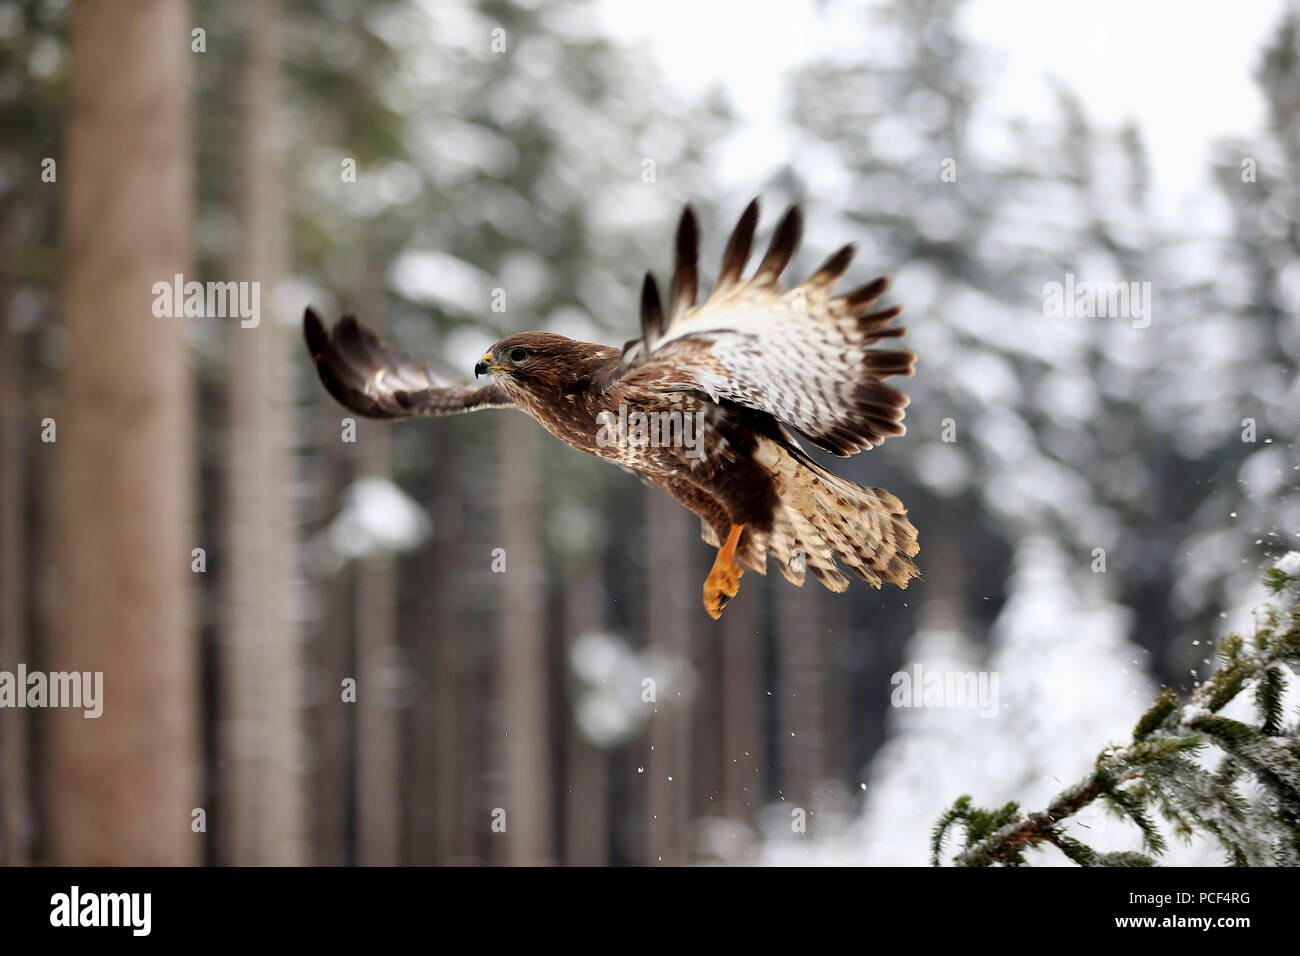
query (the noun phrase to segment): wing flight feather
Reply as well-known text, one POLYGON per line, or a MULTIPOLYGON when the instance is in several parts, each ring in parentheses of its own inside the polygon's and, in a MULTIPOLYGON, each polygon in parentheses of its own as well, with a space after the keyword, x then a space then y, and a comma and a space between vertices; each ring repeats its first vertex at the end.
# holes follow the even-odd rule
POLYGON ((703 303, 696 306, 698 231, 693 213, 688 206, 678 228, 673 288, 667 320, 642 297, 643 335, 624 349, 622 387, 661 390, 695 388, 717 401, 728 401, 769 414, 823 449, 845 457, 906 432, 902 422, 908 398, 884 380, 913 374, 915 355, 910 351, 872 347, 907 331, 890 325, 902 307, 875 309, 890 282, 883 276, 840 296, 834 295, 835 286, 851 264, 855 249, 850 243, 831 255, 808 280, 791 289, 783 290, 779 279, 796 252, 804 229, 798 206, 791 206, 782 218, 753 277, 743 279, 759 214, 756 200, 745 209, 727 244, 717 285, 703 303))
POLYGON ((513 403, 492 385, 480 387, 452 382, 438 375, 427 366, 381 342, 375 334, 350 315, 343 317, 328 333, 316 312, 308 307, 304 315, 304 336, 321 382, 338 402, 357 414, 376 419, 397 419, 447 415, 494 407, 511 407, 513 403))

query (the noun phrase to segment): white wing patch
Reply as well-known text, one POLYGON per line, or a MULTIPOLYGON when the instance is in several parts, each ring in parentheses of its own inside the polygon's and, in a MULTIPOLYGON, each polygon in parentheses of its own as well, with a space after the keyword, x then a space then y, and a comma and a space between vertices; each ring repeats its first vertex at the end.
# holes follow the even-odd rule
POLYGON ((670 313, 666 323, 652 276, 643 293, 643 337, 624 350, 627 386, 697 388, 715 401, 728 401, 769 414, 826 450, 846 456, 905 432, 902 420, 908 400, 902 392, 883 383, 890 376, 912 374, 915 355, 909 351, 871 348, 882 339, 900 336, 906 330, 887 326, 902 308, 871 311, 889 283, 883 277, 841 296, 833 296, 834 285, 850 263, 854 249, 848 245, 835 254, 808 280, 790 291, 780 288, 779 275, 796 247, 801 229, 796 207, 787 213, 754 277, 745 281, 740 274, 747 256, 758 207, 751 203, 729 243, 716 289, 702 305, 694 304, 696 234, 689 207, 678 230, 678 250, 670 313))

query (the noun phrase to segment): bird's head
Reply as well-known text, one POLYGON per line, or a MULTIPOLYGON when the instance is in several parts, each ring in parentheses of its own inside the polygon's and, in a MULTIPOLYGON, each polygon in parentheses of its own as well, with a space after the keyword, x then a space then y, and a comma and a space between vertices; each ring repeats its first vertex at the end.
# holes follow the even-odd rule
POLYGON ((606 347, 578 341, 548 332, 524 332, 509 336, 496 343, 483 355, 475 367, 475 377, 488 376, 497 387, 521 404, 526 396, 538 396, 556 389, 566 389, 583 386, 600 366, 606 364, 617 351, 606 347))

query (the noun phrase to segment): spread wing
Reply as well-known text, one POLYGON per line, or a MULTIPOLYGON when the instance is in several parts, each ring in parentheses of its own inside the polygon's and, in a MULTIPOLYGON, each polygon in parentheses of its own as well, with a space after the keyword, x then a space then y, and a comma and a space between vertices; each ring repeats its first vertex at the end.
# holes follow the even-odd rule
POLYGON ((511 407, 513 403, 492 386, 477 387, 448 381, 412 358, 387 346, 352 316, 344 316, 328 334, 318 315, 309 307, 304 314, 304 332, 307 345, 323 385, 335 399, 351 411, 370 418, 397 419, 425 416, 439 416, 493 407, 511 407))
POLYGON ((675 267, 667 312, 662 306, 653 274, 647 274, 642 296, 642 338, 629 342, 624 351, 622 383, 627 387, 656 389, 696 388, 718 401, 729 401, 770 415, 823 449, 845 457, 906 432, 902 422, 908 398, 884 379, 913 373, 914 352, 871 348, 881 340, 901 336, 907 330, 888 327, 902 307, 873 310, 889 281, 882 277, 843 295, 834 295, 834 285, 847 269, 855 249, 849 244, 830 257, 807 281, 789 291, 782 288, 778 278, 798 248, 803 224, 797 205, 787 211, 753 277, 743 278, 758 218, 757 199, 746 208, 727 245, 717 284, 704 303, 696 305, 698 282, 698 227, 690 206, 684 211, 677 233, 675 267))

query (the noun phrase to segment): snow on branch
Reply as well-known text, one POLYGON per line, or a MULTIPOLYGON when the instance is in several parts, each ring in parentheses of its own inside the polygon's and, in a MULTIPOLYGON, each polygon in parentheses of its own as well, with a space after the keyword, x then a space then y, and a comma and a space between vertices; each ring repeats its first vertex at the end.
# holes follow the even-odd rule
POLYGON ((1076 864, 1087 866, 1152 866, 1168 846, 1160 820, 1178 837, 1188 839, 1199 832, 1218 841, 1231 865, 1300 865, 1300 722, 1287 723, 1283 702, 1289 680, 1300 672, 1300 552, 1290 552, 1268 569, 1263 582, 1273 598, 1257 610, 1253 635, 1229 634, 1219 642, 1217 673, 1183 701, 1171 687, 1163 691, 1137 723, 1130 742, 1102 750, 1089 777, 1060 793, 1045 810, 1025 814, 1014 801, 996 809, 974 807, 969 796, 962 796, 942 815, 932 834, 932 864, 940 866, 950 837, 960 825, 965 840, 951 861, 958 866, 1027 865, 1026 851, 1050 843, 1076 864), (1141 850, 1101 853, 1065 833, 1063 822, 1097 800, 1114 814, 1135 824, 1142 836, 1141 850), (1231 719, 1220 712, 1239 697, 1252 703, 1250 720, 1231 719))

